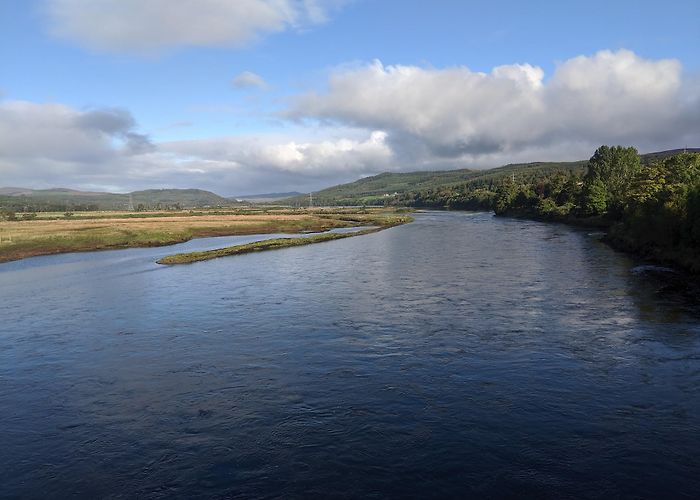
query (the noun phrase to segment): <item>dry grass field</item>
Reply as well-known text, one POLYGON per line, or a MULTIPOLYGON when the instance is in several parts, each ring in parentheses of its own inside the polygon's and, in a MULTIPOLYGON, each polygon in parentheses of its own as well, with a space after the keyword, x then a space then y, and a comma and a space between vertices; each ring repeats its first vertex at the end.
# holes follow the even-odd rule
POLYGON ((87 212, 67 218, 61 218, 44 215, 32 220, 0 221, 0 263, 32 256, 69 252, 134 247, 158 246, 172 244, 198 237, 272 233, 297 233, 305 231, 323 231, 333 228, 369 224, 385 216, 381 210, 327 210, 255 210, 230 213, 216 212, 146 212, 142 213, 120 212, 87 212))

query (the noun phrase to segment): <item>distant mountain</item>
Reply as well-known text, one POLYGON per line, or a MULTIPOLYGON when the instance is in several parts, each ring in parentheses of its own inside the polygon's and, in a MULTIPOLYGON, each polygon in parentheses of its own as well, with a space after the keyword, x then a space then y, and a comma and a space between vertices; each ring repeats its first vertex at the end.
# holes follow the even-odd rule
POLYGON ((132 204, 134 209, 196 208, 226 206, 233 204, 234 202, 209 191, 194 189, 158 189, 138 191, 123 194, 117 193, 81 191, 63 188, 56 188, 40 190, 21 188, 8 187, 0 189, 0 207, 23 211, 106 210, 127 210, 132 204))
POLYGON ((240 201, 263 202, 270 202, 302 195, 302 193, 294 191, 294 192, 273 193, 269 193, 249 195, 242 195, 230 197, 229 199, 234 200, 240 201))

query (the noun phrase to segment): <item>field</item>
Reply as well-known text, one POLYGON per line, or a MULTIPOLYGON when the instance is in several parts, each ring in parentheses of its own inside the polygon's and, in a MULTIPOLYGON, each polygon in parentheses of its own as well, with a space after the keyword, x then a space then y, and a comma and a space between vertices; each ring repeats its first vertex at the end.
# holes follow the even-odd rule
POLYGON ((298 233, 306 231, 323 231, 334 228, 364 225, 382 225, 381 221, 392 213, 385 210, 314 209, 310 210, 268 209, 239 209, 230 211, 130 212, 84 212, 65 218, 60 214, 43 213, 30 220, 0 221, 0 263, 34 256, 69 252, 136 247, 162 246, 186 241, 196 237, 275 233, 298 233))

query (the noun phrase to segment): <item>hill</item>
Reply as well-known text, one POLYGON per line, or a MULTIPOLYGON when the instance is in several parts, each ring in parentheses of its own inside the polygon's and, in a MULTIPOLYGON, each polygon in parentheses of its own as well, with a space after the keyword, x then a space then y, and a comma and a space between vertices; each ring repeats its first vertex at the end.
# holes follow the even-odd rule
POLYGON ((183 208, 206 207, 211 207, 231 205, 232 201, 211 192, 197 189, 152 189, 150 190, 136 191, 131 193, 135 205, 142 204, 151 207, 159 205, 164 206, 172 206, 179 205, 183 208))
MULTIPOLYGON (((335 186, 313 193, 314 202, 320 205, 357 205, 361 204, 374 205, 382 204, 402 194, 419 192, 470 185, 488 184, 499 179, 512 175, 529 177, 559 171, 584 171, 587 161, 576 162, 538 162, 523 164, 513 164, 487 170, 475 170, 465 169, 442 171, 424 171, 401 173, 384 173, 364 178, 354 182, 335 186)), ((308 195, 303 195, 282 200, 282 203, 302 206, 308 203, 308 195)))
POLYGON ((676 149, 649 153, 641 155, 640 156, 642 163, 649 163, 662 160, 668 157, 676 155, 682 153, 686 152, 693 153, 700 153, 700 148, 684 148, 682 149, 676 149))
MULTIPOLYGON (((443 191, 487 190, 493 192, 496 184, 509 177, 514 177, 521 182, 528 182, 558 173, 584 175, 588 164, 588 160, 568 162, 537 162, 513 164, 486 170, 463 169, 440 171, 422 171, 402 173, 384 173, 360 179, 353 182, 330 187, 312 194, 314 203, 321 205, 371 205, 398 204, 421 205, 420 199, 422 195, 443 191)), ((657 161, 684 151, 680 149, 648 153, 640 156, 642 163, 657 161)), ((306 206, 309 202, 307 194, 280 200, 280 203, 296 206, 306 206)), ((700 150, 693 148, 686 151, 695 152, 700 150)), ((431 201, 426 205, 434 205, 431 201)))
POLYGON ((196 189, 162 189, 137 191, 123 194, 117 193, 81 191, 63 188, 56 188, 41 190, 37 190, 22 188, 0 188, 0 207, 16 211, 66 211, 89 210, 127 210, 131 205, 135 209, 154 209, 212 207, 233 205, 234 202, 208 191, 196 189))

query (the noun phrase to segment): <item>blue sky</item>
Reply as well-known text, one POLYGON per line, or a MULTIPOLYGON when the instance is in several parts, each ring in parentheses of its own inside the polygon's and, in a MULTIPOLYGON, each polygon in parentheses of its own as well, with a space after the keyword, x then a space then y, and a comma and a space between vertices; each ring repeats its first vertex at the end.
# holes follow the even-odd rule
POLYGON ((215 1, 186 2, 155 0, 3 0, 0 4, 0 131, 7 130, 5 151, 0 137, 0 185, 58 186, 121 190, 149 187, 204 187, 228 194, 253 191, 308 190, 378 172, 432 168, 489 167, 512 161, 571 159, 588 156, 600 140, 623 141, 643 149, 676 147, 697 138, 698 75, 700 71, 700 1, 638 2, 401 1, 391 0, 231 0, 228 8, 215 1), (46 144, 34 137, 34 148, 18 146, 39 126, 46 144), (255 74, 254 84, 238 86, 232 82, 244 72, 255 74), (659 121, 641 128, 640 121, 659 121), (565 108, 569 114, 551 118, 565 108), (493 72, 500 65, 510 69, 493 72))

